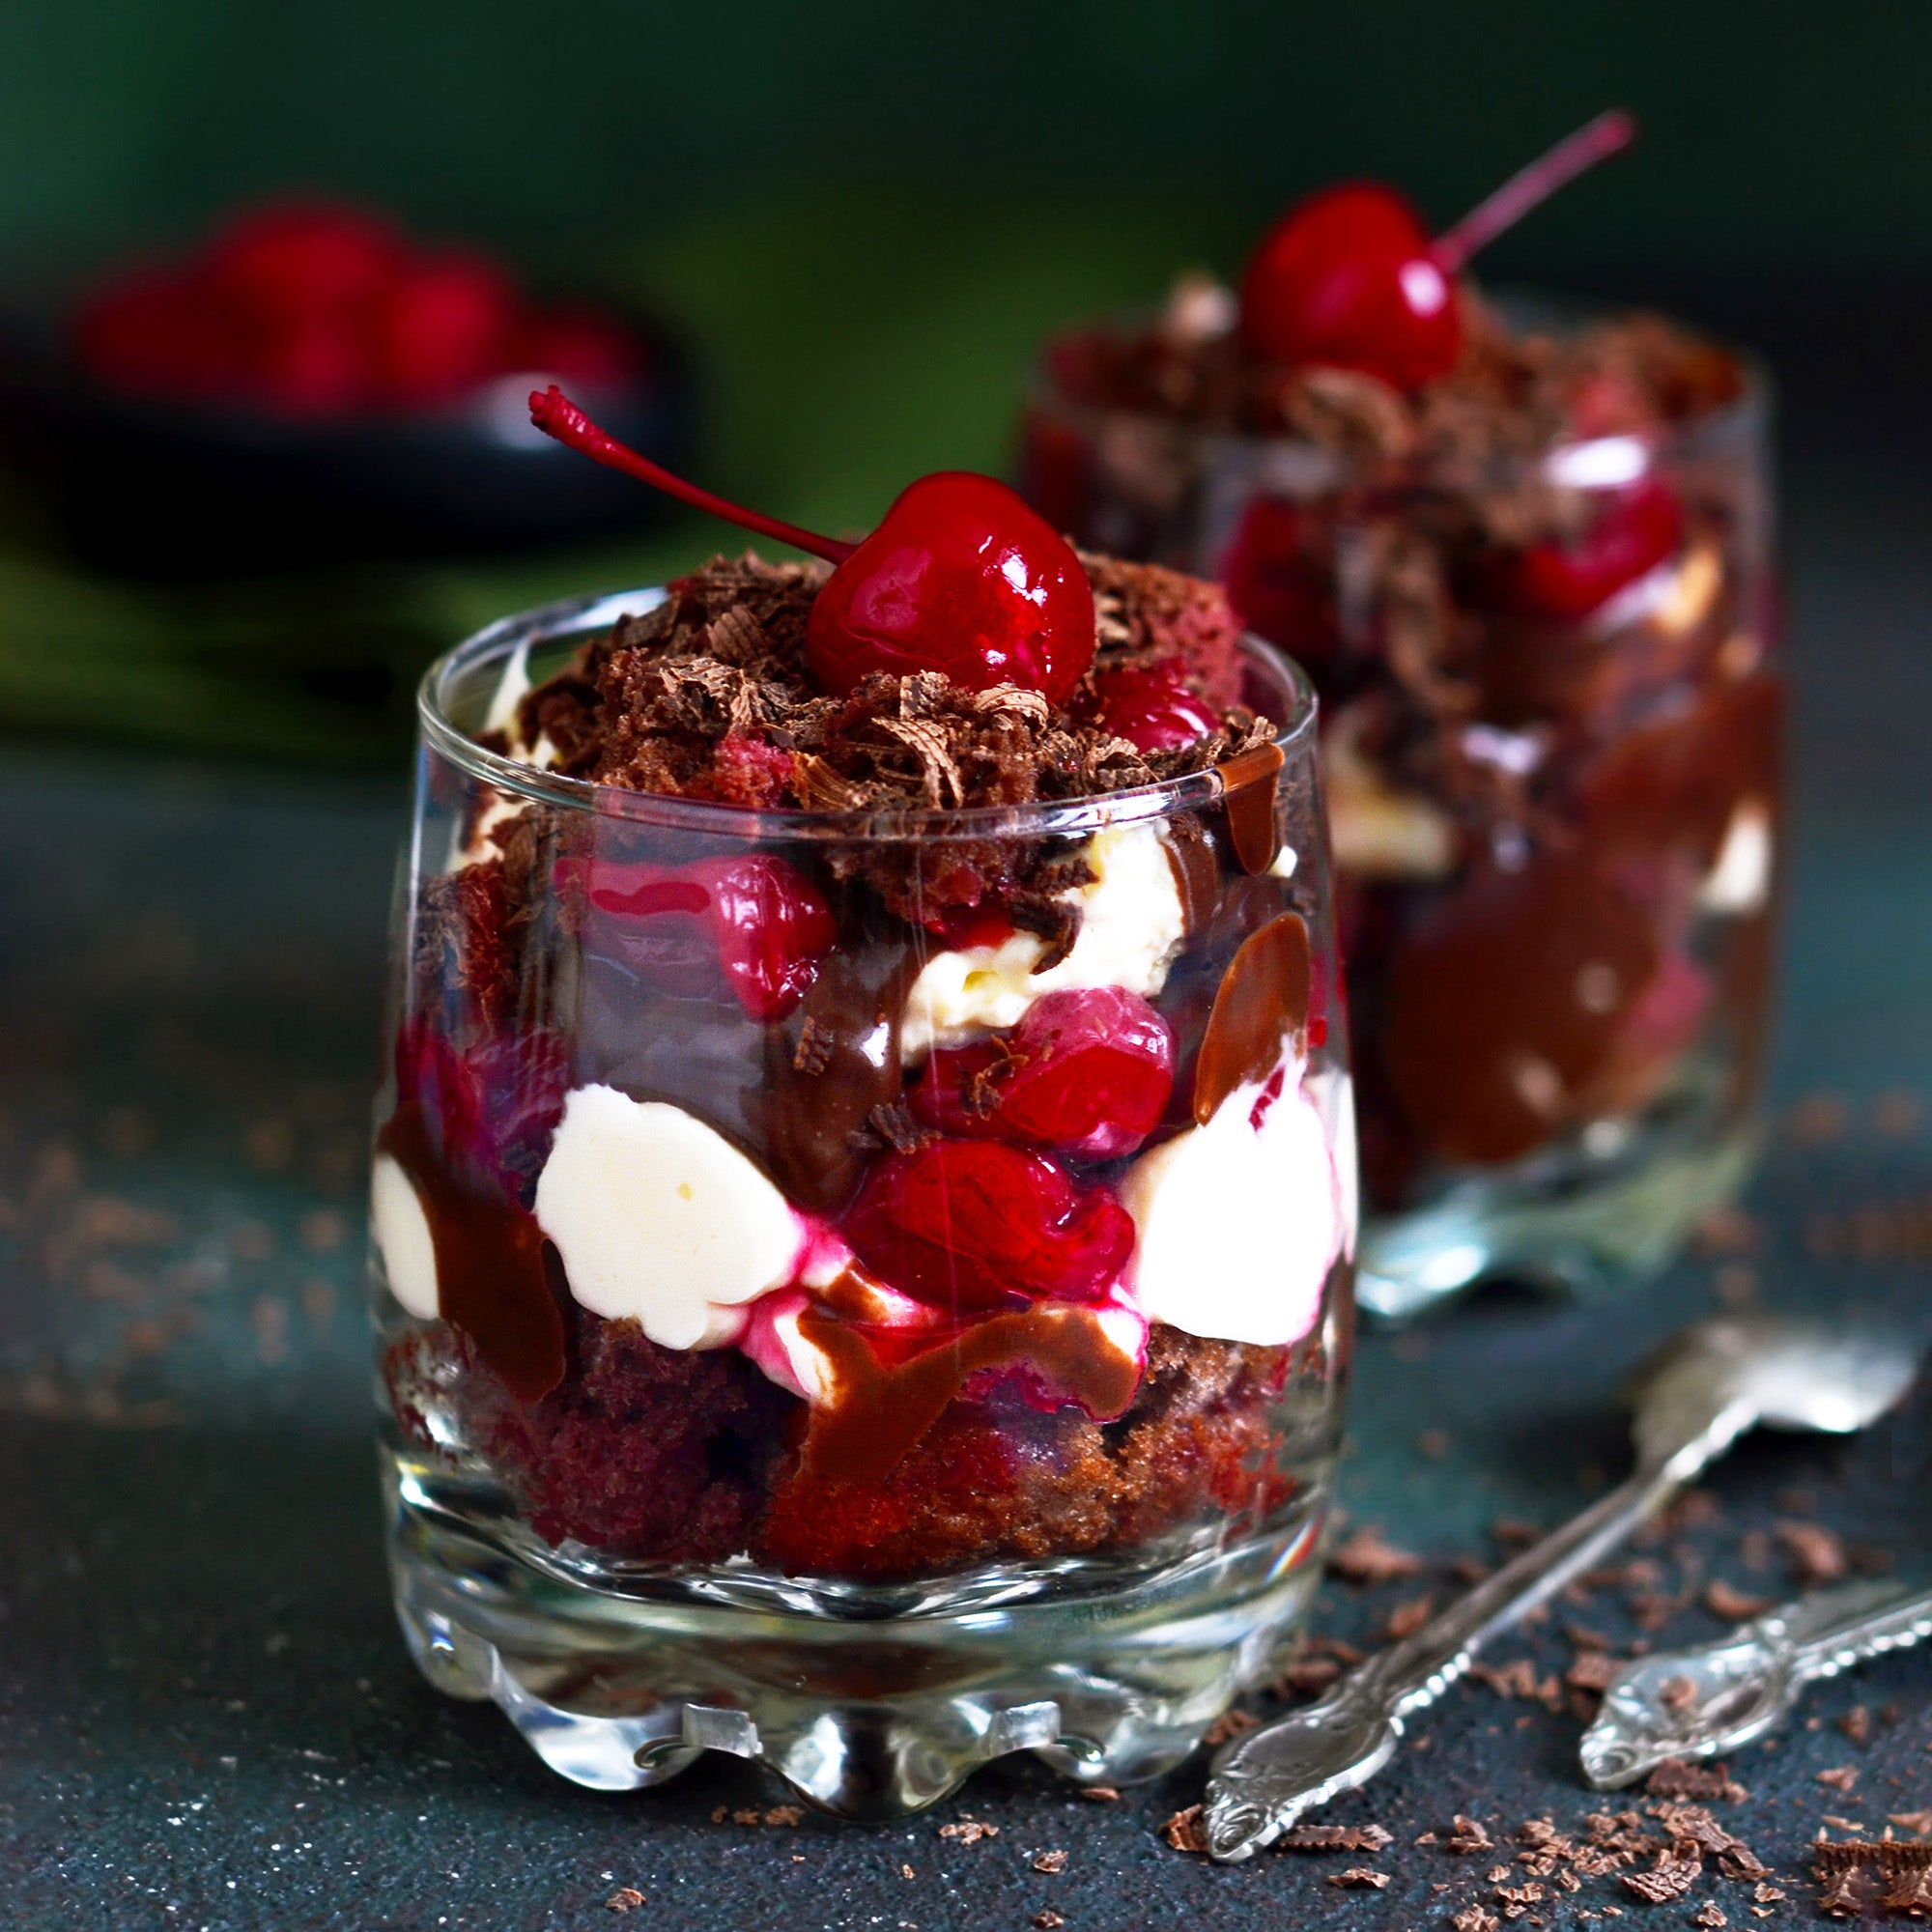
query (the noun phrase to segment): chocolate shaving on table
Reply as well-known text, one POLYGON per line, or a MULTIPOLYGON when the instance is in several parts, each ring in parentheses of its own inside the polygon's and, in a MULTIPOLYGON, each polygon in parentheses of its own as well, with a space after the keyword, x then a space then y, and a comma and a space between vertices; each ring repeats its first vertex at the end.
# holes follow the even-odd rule
POLYGON ((1208 1848, 1202 1820, 1203 1805, 1196 1804, 1176 1812, 1160 1828, 1160 1834, 1174 1850, 1192 1854, 1205 1854, 1208 1848))
POLYGON ((1806 1585, 1841 1581, 1850 1569, 1841 1540, 1833 1531, 1818 1523, 1786 1520, 1776 1524, 1774 1533, 1791 1560, 1796 1580, 1806 1585))
POLYGON ((1452 1856, 1465 1856, 1494 1849, 1494 1843, 1485 1828, 1479 1821, 1458 1814, 1452 1820, 1452 1831, 1442 1839, 1442 1849, 1452 1856))
POLYGON ((1330 1551, 1326 1560, 1328 1571, 1350 1582, 1374 1584, 1408 1578, 1420 1573, 1425 1566, 1422 1558, 1388 1544, 1379 1527, 1365 1524, 1330 1551))
POLYGON ((1619 1883, 1626 1889, 1652 1903, 1662 1903, 1687 1894, 1703 1871, 1701 1853, 1693 1841, 1683 1839, 1660 1848, 1655 1855, 1651 1870, 1644 1872, 1624 1872, 1619 1875, 1619 1883))
POLYGON ((1208 1747, 1217 1747, 1259 1727, 1260 1719, 1247 1712, 1232 1708, 1219 1715, 1203 1734, 1202 1743, 1208 1747))
POLYGON ((1384 1889, 1392 1882, 1389 1875, 1366 1867, 1350 1867, 1340 1872, 1328 1874, 1325 1882, 1331 1886, 1346 1889, 1384 1889))
POLYGON ((1859 1777, 1858 1767, 1844 1766, 1825 1770, 1815 1774, 1815 1781, 1833 1788, 1847 1795, 1854 1789, 1859 1777))
POLYGON ((938 1836, 968 1846, 998 1836, 1000 1829, 997 1825, 970 1819, 942 1823, 938 1828, 938 1836))
POLYGON ((1863 1704, 1852 1706, 1836 1719, 1837 1726, 1850 1741, 1861 1747, 1869 1743, 1874 1723, 1870 1712, 1863 1704))
POLYGON ((1564 1674, 1564 1683, 1575 1690, 1590 1693, 1602 1694, 1620 1665, 1620 1662, 1605 1650, 1590 1649, 1578 1652, 1564 1674))
POLYGON ((1725 1622, 1739 1623, 1757 1617, 1770 1607, 1773 1600, 1768 1596, 1744 1591, 1720 1578, 1714 1578, 1705 1588, 1703 1600, 1706 1608, 1715 1616, 1725 1622))
POLYGON ((1379 1852, 1393 1842, 1392 1834, 1378 1823, 1364 1826, 1333 1826, 1298 1824, 1289 1829, 1276 1841, 1277 1849, 1284 1851, 1321 1853, 1340 1851, 1379 1852))

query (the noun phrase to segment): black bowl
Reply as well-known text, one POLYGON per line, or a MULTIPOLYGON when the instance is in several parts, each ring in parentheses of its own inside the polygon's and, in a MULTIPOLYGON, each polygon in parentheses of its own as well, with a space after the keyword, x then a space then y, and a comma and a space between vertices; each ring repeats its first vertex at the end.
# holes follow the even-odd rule
MULTIPOLYGON (((649 489, 560 446, 528 425, 526 393, 550 379, 539 372, 504 377, 447 410, 325 420, 293 419, 242 405, 175 402, 117 392, 92 380, 64 354, 45 310, 0 312, 0 452, 49 492, 77 554, 102 569, 193 580, 380 555, 460 556, 618 537, 649 526, 666 506, 649 489)), ((688 454, 696 412, 690 359, 675 335, 656 321, 629 314, 644 373, 631 384, 572 392, 614 436, 670 468, 688 454)))

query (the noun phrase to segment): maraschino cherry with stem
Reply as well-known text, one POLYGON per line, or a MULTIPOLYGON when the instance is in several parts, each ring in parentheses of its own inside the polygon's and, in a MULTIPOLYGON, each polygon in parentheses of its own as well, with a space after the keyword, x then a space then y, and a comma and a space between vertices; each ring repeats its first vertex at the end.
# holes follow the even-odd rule
POLYGON ((1094 600, 1088 578, 1070 545, 1006 485, 970 471, 941 471, 920 478, 900 492, 874 531, 858 544, 827 537, 741 507, 674 475, 612 439, 554 385, 530 396, 531 421, 553 439, 710 514, 830 561, 837 567, 814 600, 808 625, 807 656, 813 674, 828 691, 846 693, 873 671, 903 675, 936 670, 969 691, 1011 684, 1037 690, 1057 705, 1071 696, 1093 662, 1096 639, 1094 600))
POLYGON ((1318 191, 1293 207, 1264 237, 1245 270, 1240 295, 1240 329, 1249 354, 1264 361, 1363 370, 1409 392, 1452 369, 1462 343, 1462 320, 1452 282, 1476 252, 1577 176, 1632 144, 1637 131, 1632 115, 1613 109, 1593 120, 1515 176, 1434 242, 1412 205, 1394 189, 1376 183, 1348 183, 1318 191))

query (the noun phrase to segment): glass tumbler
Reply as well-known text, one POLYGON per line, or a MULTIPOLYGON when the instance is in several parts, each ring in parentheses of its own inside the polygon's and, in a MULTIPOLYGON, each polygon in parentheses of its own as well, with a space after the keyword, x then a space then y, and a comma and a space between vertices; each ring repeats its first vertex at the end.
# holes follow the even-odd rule
POLYGON ((1310 686, 1264 643, 1244 642, 1247 701, 1281 724, 1275 743, 1147 789, 1046 806, 890 813, 769 812, 589 785, 489 750, 492 710, 655 591, 566 603, 502 621, 454 649, 423 680, 414 813, 401 871, 371 1198, 384 1469, 395 1605, 412 1655, 439 1690, 497 1704, 553 1769, 597 1789, 654 1785, 709 1747, 762 1761, 811 1804, 843 1816, 895 1815, 930 1804, 991 1756, 1025 1748, 1088 1783, 1147 1777, 1179 1761, 1235 1695, 1277 1667, 1311 1597, 1350 1346, 1355 1160, 1310 686), (940 917, 926 894, 969 869, 1029 889, 940 917))
MULTIPOLYGON (((1340 931, 1359 1088, 1366 1216, 1356 1293, 1381 1316, 1406 1316, 1487 1276, 1526 1278, 1587 1293, 1607 1293, 1667 1262, 1696 1219, 1741 1185, 1757 1147, 1756 1096, 1770 1016, 1780 847, 1783 683, 1772 661, 1772 500, 1765 384, 1741 363, 1718 405, 1667 421, 1524 447, 1514 423, 1397 452, 1279 436, 1217 434, 1179 418, 1097 408, 1077 382, 1091 331, 1049 347, 1023 423, 1022 467, 1029 495, 1083 542, 1218 576, 1251 624, 1306 666, 1320 693, 1340 931)), ((1506 304, 1512 324, 1556 337, 1592 320, 1506 304)))

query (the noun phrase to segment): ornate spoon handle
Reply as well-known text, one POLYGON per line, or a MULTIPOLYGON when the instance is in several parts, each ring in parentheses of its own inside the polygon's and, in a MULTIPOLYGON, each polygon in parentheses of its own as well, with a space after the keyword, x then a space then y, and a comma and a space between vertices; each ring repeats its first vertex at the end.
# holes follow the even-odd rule
POLYGON ((1893 1582, 1863 1581, 1798 1599, 1770 1614, 1781 1621, 1795 1651, 1794 1670, 1805 1683, 1833 1676, 1860 1661, 1916 1644, 1932 1633, 1932 1589, 1893 1582))
POLYGON ((1894 1582, 1861 1581, 1802 1597, 1752 1620, 1709 1645, 1643 1658, 1621 1666, 1605 1689, 1603 1705, 1581 1739, 1580 1759, 1589 1782, 1604 1790, 1630 1784, 1667 1759, 1703 1757, 1738 1748, 1780 1723, 1807 1683, 1833 1675, 1865 1658, 1909 1645, 1932 1634, 1932 1591, 1894 1582))
POLYGON ((1749 1413, 1731 1406, 1698 1411, 1690 1406, 1645 1447, 1651 1450, 1635 1474, 1462 1597, 1411 1635, 1345 1676, 1318 1702, 1233 1742, 1215 1761, 1204 1818, 1210 1854, 1221 1861, 1237 1861, 1273 1839, 1304 1811, 1370 1779, 1393 1754, 1406 1718, 1428 1705, 1464 1672, 1479 1650, 1615 1547, 1733 1440, 1749 1413))

